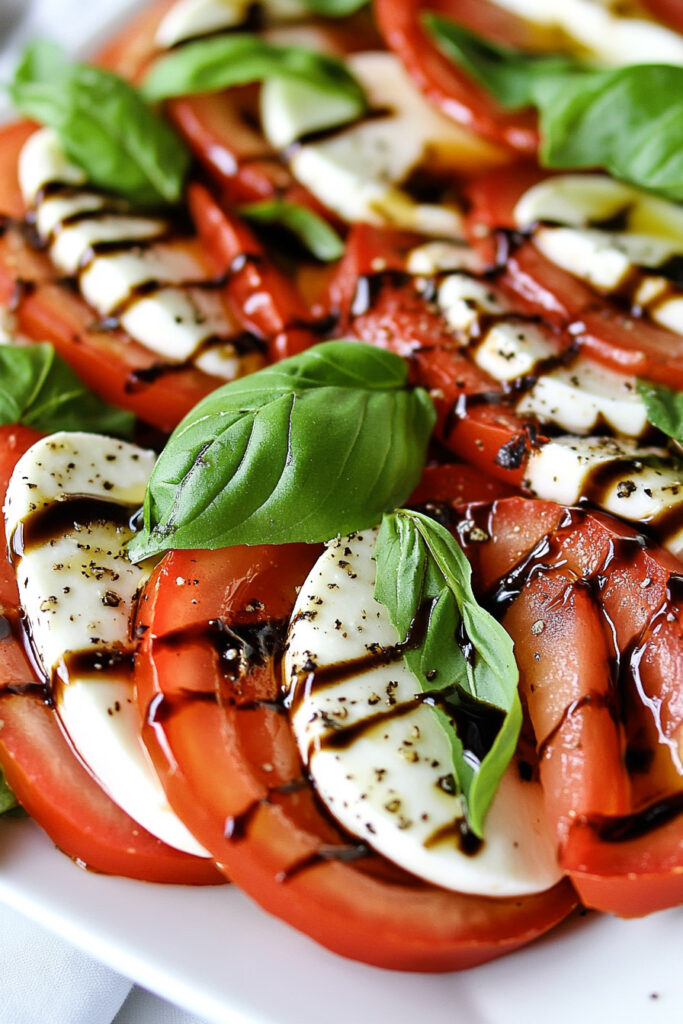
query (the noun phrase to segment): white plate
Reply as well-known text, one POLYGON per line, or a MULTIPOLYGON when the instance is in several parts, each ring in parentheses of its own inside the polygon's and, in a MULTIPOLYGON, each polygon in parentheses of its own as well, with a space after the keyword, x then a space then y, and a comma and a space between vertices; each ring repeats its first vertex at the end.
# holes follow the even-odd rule
MULTIPOLYGON (((90 875, 61 855, 31 821, 0 821, 0 899, 146 987, 209 1020, 229 1024, 317 1024, 322 1016, 326 1024, 415 1024, 529 1024, 544 1018, 554 1024, 591 1024, 607 1017, 622 1024, 679 1024, 683 1018, 682 909, 634 922, 621 922, 598 915, 576 916, 533 946, 498 961, 459 975, 428 976, 381 971, 346 961, 326 951, 263 912, 235 888, 207 889, 161 886, 90 875)), ((104 0, 85 9, 79 0, 41 0, 16 36, 17 43, 35 32, 65 37, 85 52, 95 23, 117 19, 132 0, 104 0), (77 9, 80 17, 59 17, 77 9)), ((97 30, 98 41, 106 37, 106 30, 97 30)))
POLYGON ((543 939, 521 951, 466 973, 435 976, 389 972, 358 965, 329 953, 260 910, 234 887, 201 889, 161 886, 87 874, 58 852, 31 821, 7 820, 0 822, 0 898, 149 989, 207 1019, 228 1024, 317 1024, 322 1017, 326 1024, 415 1024, 528 1024, 544 1020, 556 1024, 589 1024, 607 1019, 624 1024, 680 1024, 683 1014, 683 973, 681 963, 683 908, 627 923, 596 914, 577 915, 543 939))

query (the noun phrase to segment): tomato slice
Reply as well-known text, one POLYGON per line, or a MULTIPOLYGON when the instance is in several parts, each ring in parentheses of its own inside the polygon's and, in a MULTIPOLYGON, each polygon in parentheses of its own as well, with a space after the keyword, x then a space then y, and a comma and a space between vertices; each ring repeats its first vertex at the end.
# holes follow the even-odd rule
MULTIPOLYGON (((45 703, 43 687, 37 680, 20 641, 18 596, 14 571, 7 558, 0 559, 0 762, 9 784, 21 804, 63 852, 90 870, 150 881, 186 884, 216 884, 223 880, 211 861, 176 851, 147 832, 110 800, 74 753, 52 709, 45 703)), ((3 499, 16 460, 43 435, 27 427, 0 427, 0 493, 3 499)))
POLYGON ((656 18, 677 31, 683 33, 683 10, 679 0, 643 0, 644 5, 651 13, 656 18))
POLYGON ((442 53, 421 23, 420 17, 426 10, 435 11, 497 41, 519 46, 529 45, 530 28, 522 20, 488 0, 440 0, 423 3, 419 0, 375 0, 375 10, 379 26, 389 47, 396 52, 419 87, 431 101, 450 117, 495 143, 501 144, 516 152, 535 153, 539 142, 535 113, 528 111, 511 113, 503 109, 487 91, 476 83, 442 53))
POLYGON ((512 497, 468 512, 483 531, 465 547, 479 585, 499 606, 505 626, 515 640, 521 689, 537 739, 546 805, 558 839, 560 860, 586 905, 631 918, 683 902, 683 774, 680 751, 683 744, 683 604, 679 561, 612 517, 512 497))
POLYGON ((330 290, 330 307, 340 312, 343 328, 367 343, 390 349, 408 360, 412 382, 429 390, 438 414, 436 436, 457 455, 484 468, 488 473, 505 483, 518 488, 522 483, 527 455, 534 438, 542 436, 535 431, 535 424, 519 416, 506 404, 503 386, 473 362, 444 319, 415 287, 414 278, 405 272, 405 255, 416 243, 416 237, 407 234, 360 224, 353 227, 348 240, 346 252, 330 290))
POLYGON ((265 908, 342 955, 382 967, 428 971, 451 970, 479 964, 531 940, 566 915, 574 902, 566 882, 538 896, 497 900, 457 894, 426 885, 363 848, 359 849, 319 806, 303 774, 297 750, 281 701, 272 632, 283 631, 299 587, 319 549, 285 546, 168 553, 151 578, 139 609, 143 640, 136 674, 146 742, 172 804, 231 877, 265 908))
POLYGON ((515 231, 514 209, 518 200, 527 189, 548 175, 535 167, 523 163, 502 172, 489 172, 470 182, 467 190, 471 206, 467 223, 471 240, 487 261, 494 263, 498 248, 504 261, 498 281, 527 313, 539 313, 547 320, 567 330, 586 355, 619 372, 640 376, 683 389, 683 336, 667 330, 621 307, 616 301, 602 296, 578 278, 551 262, 528 239, 503 232, 515 231))

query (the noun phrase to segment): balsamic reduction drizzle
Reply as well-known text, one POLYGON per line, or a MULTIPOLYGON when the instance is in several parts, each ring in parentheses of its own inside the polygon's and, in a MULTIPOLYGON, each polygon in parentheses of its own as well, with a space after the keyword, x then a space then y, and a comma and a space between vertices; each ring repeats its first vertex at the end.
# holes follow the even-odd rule
POLYGON ((65 533, 98 523, 113 522, 120 529, 129 529, 131 517, 137 510, 137 504, 128 504, 85 495, 64 495, 61 499, 37 508, 18 524, 13 533, 10 542, 11 557, 15 563, 22 558, 24 554, 42 545, 57 539, 65 533))

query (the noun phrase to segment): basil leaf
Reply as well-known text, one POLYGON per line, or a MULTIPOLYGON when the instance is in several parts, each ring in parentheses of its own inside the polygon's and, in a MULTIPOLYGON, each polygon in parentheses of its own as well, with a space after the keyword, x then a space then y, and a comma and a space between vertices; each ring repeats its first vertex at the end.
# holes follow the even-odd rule
POLYGON ((5 778, 1 766, 0 768, 0 816, 18 807, 18 803, 5 778))
POLYGON ((341 258, 345 250, 344 242, 337 233, 322 217, 306 207, 278 199, 272 199, 246 205, 241 207, 239 212, 245 217, 258 223, 280 225, 297 238, 299 242, 319 260, 325 262, 330 262, 341 258))
POLYGON ((412 625, 428 614, 427 625, 419 645, 406 650, 403 658, 424 691, 435 693, 435 711, 448 736, 452 753, 456 788, 465 803, 468 825, 477 836, 483 837, 484 820, 503 773, 515 751, 523 717, 517 688, 518 676, 511 639, 500 624, 478 604, 471 587, 471 567, 457 542, 444 527, 418 512, 400 509, 383 517, 375 553, 377 568, 375 598, 385 605, 401 638, 408 635, 412 625), (489 744, 479 742, 482 728, 489 726, 489 744))
POLYGON ((318 542, 375 524, 384 512, 407 498, 419 477, 436 414, 426 391, 408 386, 406 361, 391 353, 356 341, 335 341, 319 344, 296 356, 217 389, 198 404, 173 433, 152 474, 145 501, 143 530, 132 539, 128 554, 135 561, 170 548, 217 548, 239 544, 318 542))
POLYGON ((662 385, 653 383, 649 381, 637 379, 637 390, 645 405, 649 422, 665 434, 679 443, 683 443, 683 392, 674 390, 662 385))
POLYGON ((539 110, 541 139, 540 161, 549 168, 602 168, 621 179, 675 201, 683 201, 683 67, 661 64, 629 65, 611 70, 593 70, 567 57, 540 57, 491 43, 442 17, 426 15, 426 25, 442 49, 510 110, 533 104, 539 110))
POLYGON ((320 91, 344 95, 351 101, 358 114, 363 113, 367 105, 362 87, 341 61, 333 57, 295 46, 272 44, 256 35, 248 33, 235 33, 192 42, 162 57, 154 63, 142 86, 144 93, 149 100, 156 101, 175 96, 211 92, 232 86, 258 82, 271 77, 284 77, 306 82, 320 91))
POLYGON ((494 95, 497 100, 508 109, 518 109, 533 104, 535 88, 538 80, 559 75, 573 74, 582 69, 582 65, 572 57, 559 55, 539 56, 492 43, 461 25, 434 14, 425 14, 423 20, 429 32, 446 55, 465 69, 470 76, 494 95))
POLYGON ((80 167, 94 185, 121 195, 135 205, 148 206, 177 202, 181 198, 184 181, 190 162, 189 151, 167 123, 150 109, 138 91, 128 83, 111 72, 84 64, 66 62, 53 44, 42 42, 27 46, 8 90, 15 107, 22 114, 54 129, 68 158, 80 167))
POLYGON ((50 344, 34 344, 23 346, 0 344, 0 425, 23 424, 49 433, 59 430, 82 430, 131 437, 135 416, 104 401, 85 386, 67 363, 58 356, 50 344))
POLYGON ((324 17, 335 18, 347 16, 367 5, 368 0, 304 0, 305 6, 311 11, 324 17))

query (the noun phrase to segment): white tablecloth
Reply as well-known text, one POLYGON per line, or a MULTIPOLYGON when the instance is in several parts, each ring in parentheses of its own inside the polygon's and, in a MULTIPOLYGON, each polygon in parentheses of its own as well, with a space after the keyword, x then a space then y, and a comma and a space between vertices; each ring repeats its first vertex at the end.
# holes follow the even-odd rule
MULTIPOLYGON (((159 1024, 204 1024, 198 1018, 145 991, 7 907, 0 906, 0 1024, 159 1024)), ((88 40, 100 37, 101 28, 133 7, 130 0, 0 0, 0 81, 7 81, 24 42, 40 36, 54 39, 75 50, 87 46, 88 40)), ((5 114, 4 99, 0 99, 0 113, 5 114)))

